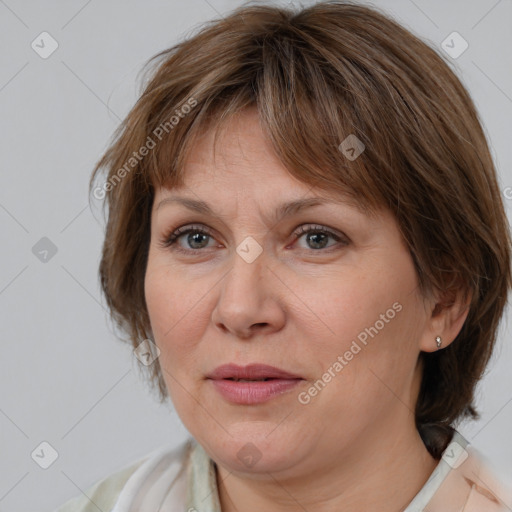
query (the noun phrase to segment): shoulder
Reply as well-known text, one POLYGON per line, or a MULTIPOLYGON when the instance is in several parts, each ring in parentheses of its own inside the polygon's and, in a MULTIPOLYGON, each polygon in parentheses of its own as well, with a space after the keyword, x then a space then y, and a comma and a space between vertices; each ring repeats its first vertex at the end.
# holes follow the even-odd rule
POLYGON ((512 489, 509 483, 505 484, 505 478, 492 468, 488 460, 479 451, 474 451, 469 454, 468 460, 469 464, 463 468, 460 477, 464 479, 465 483, 470 489, 463 512, 478 512, 482 511, 491 512, 503 512, 511 510, 512 504, 512 489))
POLYGON ((154 467, 156 461, 166 458, 167 462, 174 462, 178 468, 183 461, 183 457, 191 442, 190 440, 184 442, 177 447, 163 446, 157 449, 129 464, 121 468, 117 471, 97 481, 80 494, 67 501, 53 512, 98 512, 99 509, 103 512, 108 512, 112 511, 122 493, 133 479, 142 476, 148 466, 154 467))
POLYGON ((443 455, 442 464, 446 463, 450 466, 447 476, 429 504, 428 510, 448 512, 502 512, 511 510, 512 502, 512 489, 491 466, 488 459, 479 451, 468 445, 462 436, 458 433, 443 455))
POLYGON ((106 512, 112 509, 122 489, 132 474, 145 462, 146 458, 142 458, 132 465, 125 467, 106 477, 98 481, 88 488, 81 494, 72 498, 59 507, 55 512, 97 512, 98 509, 106 512))

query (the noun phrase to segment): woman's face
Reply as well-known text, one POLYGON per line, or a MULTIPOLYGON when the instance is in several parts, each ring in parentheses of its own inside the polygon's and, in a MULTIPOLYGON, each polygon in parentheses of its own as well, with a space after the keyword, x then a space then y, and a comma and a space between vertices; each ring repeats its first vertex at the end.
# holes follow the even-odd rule
MULTIPOLYGON (((413 263, 392 215, 385 210, 372 219, 341 195, 322 192, 292 178, 279 162, 261 132, 255 110, 249 110, 231 124, 218 146, 215 161, 212 152, 212 132, 198 141, 186 166, 186 186, 176 190, 157 189, 152 214, 151 239, 145 285, 146 299, 155 343, 161 351, 159 360, 172 401, 185 426, 216 462, 232 471, 263 472, 294 472, 328 467, 344 457, 358 456, 369 436, 395 436, 414 428, 414 407, 420 374, 416 363, 422 346, 436 345, 429 329, 430 308, 421 296, 413 263), (212 375, 217 368, 231 363, 243 367, 253 364, 270 365, 293 376, 260 382, 236 382, 227 378, 233 373, 212 375), (284 204, 317 197, 323 204, 280 210, 284 204), (167 235, 181 228, 173 245, 164 246, 167 235), (190 208, 200 200, 203 209, 190 208)), ((247 374, 246 378, 283 377, 264 369, 261 373, 247 374)))

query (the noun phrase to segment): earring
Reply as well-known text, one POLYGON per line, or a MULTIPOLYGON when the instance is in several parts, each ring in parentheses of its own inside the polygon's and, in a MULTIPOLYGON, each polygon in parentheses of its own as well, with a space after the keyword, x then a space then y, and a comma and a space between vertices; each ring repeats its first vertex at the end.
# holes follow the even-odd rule
POLYGON ((440 335, 439 337, 438 335, 435 339, 437 345, 437 349, 440 349, 442 342, 440 335))

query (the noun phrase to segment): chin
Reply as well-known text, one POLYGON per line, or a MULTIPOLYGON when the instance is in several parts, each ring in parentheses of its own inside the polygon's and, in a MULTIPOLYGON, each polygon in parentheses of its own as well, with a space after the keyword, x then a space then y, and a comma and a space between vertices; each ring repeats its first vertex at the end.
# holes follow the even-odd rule
POLYGON ((265 422, 258 422, 248 421, 239 423, 228 428, 229 434, 223 433, 222 438, 216 439, 194 436, 216 462, 233 472, 249 472, 255 474, 283 471, 295 466, 304 455, 305 444, 299 435, 295 436, 290 432, 283 428, 281 432, 277 432, 275 424, 271 425, 265 422))

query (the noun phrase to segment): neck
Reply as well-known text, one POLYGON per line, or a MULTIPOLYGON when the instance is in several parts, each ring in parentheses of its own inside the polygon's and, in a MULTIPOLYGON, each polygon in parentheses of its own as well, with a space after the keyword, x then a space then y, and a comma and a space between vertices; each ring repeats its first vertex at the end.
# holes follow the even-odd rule
POLYGON ((350 447, 338 452, 332 464, 326 465, 324 460, 319 464, 311 464, 308 470, 300 471, 295 467, 293 474, 269 473, 251 478, 250 474, 231 473, 221 466, 217 466, 217 482, 222 512, 254 512, 267 509, 280 512, 302 509, 320 512, 359 512, 363 510, 378 510, 382 512, 403 511, 423 486, 438 463, 429 453, 414 425, 414 418, 409 417, 407 428, 399 426, 397 416, 391 417, 389 423, 372 426, 367 433, 361 433, 355 442, 350 443, 350 447))

